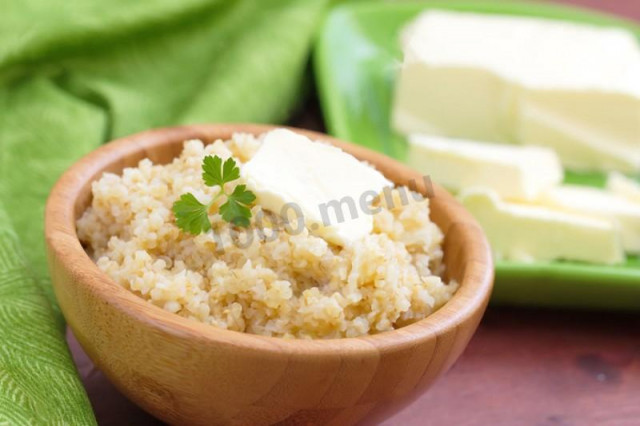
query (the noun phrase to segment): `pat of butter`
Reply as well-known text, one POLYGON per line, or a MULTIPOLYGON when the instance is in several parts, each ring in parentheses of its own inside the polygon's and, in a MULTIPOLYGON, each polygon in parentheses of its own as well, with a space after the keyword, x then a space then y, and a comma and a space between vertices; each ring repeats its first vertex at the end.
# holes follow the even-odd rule
POLYGON ((488 237, 496 258, 517 261, 548 261, 561 259, 597 263, 612 264, 621 263, 624 259, 619 229, 609 221, 555 210, 530 204, 520 204, 502 201, 495 193, 488 190, 470 189, 460 196, 463 204, 479 222, 488 237))
POLYGON ((405 134, 422 133, 471 139, 547 146, 556 150, 564 165, 575 169, 640 171, 640 49, 635 38, 629 31, 533 18, 436 11, 429 11, 418 17, 405 31, 403 39, 404 61, 397 82, 393 113, 394 128, 405 134))
POLYGON ((480 186, 491 188, 504 198, 531 200, 537 198, 540 193, 560 184, 563 178, 563 171, 559 160, 553 150, 530 146, 517 146, 501 144, 495 144, 414 134, 409 137, 409 152, 407 156, 407 162, 410 166, 451 190, 457 192, 469 187, 480 186))
POLYGON ((640 183, 617 172, 614 172, 609 174, 606 185, 607 190, 616 195, 636 203, 640 203, 640 183))
MULTIPOLYGON (((260 147, 251 159, 241 167, 242 177, 246 180, 248 188, 256 194, 257 202, 264 208, 282 216, 299 219, 313 233, 332 243, 342 246, 348 245, 372 232, 373 220, 369 206, 373 198, 382 192, 384 187, 394 185, 378 171, 336 147, 326 144, 312 141, 307 137, 285 129, 277 129, 264 134, 260 147)), ((293 221, 292 230, 299 229, 293 221)))
POLYGON ((545 205, 558 210, 608 220, 620 227, 622 234, 622 240, 625 251, 633 253, 640 253, 640 204, 632 202, 603 190, 589 187, 572 185, 563 185, 550 190, 542 196, 540 202, 545 205))

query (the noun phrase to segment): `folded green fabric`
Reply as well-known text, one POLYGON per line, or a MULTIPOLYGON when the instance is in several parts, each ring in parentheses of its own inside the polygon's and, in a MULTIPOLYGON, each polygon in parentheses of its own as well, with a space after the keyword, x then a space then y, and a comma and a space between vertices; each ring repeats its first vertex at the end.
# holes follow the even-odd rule
POLYGON ((1 343, 0 358, 0 424, 20 425, 25 424, 90 424, 95 423, 88 401, 74 367, 67 347, 64 341, 64 332, 54 323, 54 314, 41 290, 29 272, 16 235, 8 225, 8 218, 0 204, 0 324, 0 339, 1 343))
MULTIPOLYGON (((15 229, 16 238, 10 244, 19 245, 36 280, 52 302, 50 308, 57 312, 48 279, 42 233, 44 203, 52 184, 70 164, 105 141, 152 127, 199 122, 279 122, 285 120, 297 101, 313 32, 326 4, 327 0, 148 0, 144 2, 76 0, 72 1, 6 0, 0 15, 0 203, 4 204, 7 214, 0 219, 0 227, 15 229)), ((43 345, 49 348, 45 358, 54 353, 63 353, 60 315, 55 313, 58 328, 40 328, 33 341, 34 349, 43 345), (45 343, 45 336, 53 336, 58 343, 45 343)), ((71 380, 60 383, 69 395, 67 414, 76 413, 80 421, 88 406, 76 383, 71 380)), ((10 355, 16 357, 12 372, 28 364, 28 358, 39 359, 37 354, 26 350, 10 355)), ((28 397, 11 396, 18 413, 26 413, 32 406, 28 397)), ((67 355, 60 355, 56 368, 67 371, 72 367, 67 355)), ((43 380, 39 384, 55 402, 53 382, 43 380)), ((0 398, 13 393, 5 381, 0 378, 0 398)), ((0 333, 15 325, 5 317, 0 316, 0 333)), ((19 299, 8 298, 3 304, 21 306, 19 299)), ((45 309, 45 300, 34 298, 32 303, 45 309)), ((18 417, 31 424, 28 417, 18 417)))

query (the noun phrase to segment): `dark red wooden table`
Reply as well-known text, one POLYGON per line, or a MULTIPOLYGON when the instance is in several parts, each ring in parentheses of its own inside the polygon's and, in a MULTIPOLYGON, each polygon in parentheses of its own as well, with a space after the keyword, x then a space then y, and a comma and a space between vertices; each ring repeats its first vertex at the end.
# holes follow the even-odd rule
MULTIPOLYGON (((580 425, 640 426, 640 313, 580 312, 506 308, 491 306, 466 351, 452 369, 439 380, 436 385, 403 411, 384 423, 390 425, 416 426, 429 424, 458 426, 469 425, 547 425, 551 426, 580 425)), ((154 425, 159 423, 120 395, 86 357, 71 335, 70 345, 100 425, 108 426, 135 425, 154 425)), ((565 3, 587 6, 640 21, 640 0, 561 0, 565 3)), ((291 125, 315 129, 321 128, 319 111, 316 101, 310 101, 291 125)))

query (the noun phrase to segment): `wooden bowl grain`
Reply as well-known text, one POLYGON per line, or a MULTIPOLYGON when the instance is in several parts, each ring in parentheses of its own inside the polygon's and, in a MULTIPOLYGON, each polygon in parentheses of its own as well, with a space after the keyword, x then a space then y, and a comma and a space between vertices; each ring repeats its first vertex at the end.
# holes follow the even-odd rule
MULTIPOLYGON (((477 222, 446 192, 435 184, 431 200, 432 218, 445 233, 444 256, 447 279, 455 279, 461 286, 452 299, 439 310, 425 319, 394 331, 364 337, 327 340, 289 340, 239 333, 188 320, 151 305, 118 285, 100 271, 84 250, 77 237, 75 221, 90 203, 92 182, 105 171, 118 173, 147 157, 157 163, 167 163, 181 152, 183 140, 198 138, 207 142, 229 138, 234 132, 263 133, 274 126, 242 124, 188 126, 147 131, 109 143, 86 156, 69 169, 53 188, 46 207, 45 224, 50 270, 57 298, 68 324, 91 359, 125 395, 150 413, 169 423, 203 425, 229 424, 252 425, 283 423, 290 424, 353 424, 368 414, 379 420, 396 411, 428 387, 456 361, 475 331, 487 304, 493 282, 493 267, 489 246, 477 222)), ((392 181, 402 185, 414 178, 420 191, 426 191, 421 175, 380 154, 313 132, 294 129, 314 139, 327 141, 374 165, 392 181)))

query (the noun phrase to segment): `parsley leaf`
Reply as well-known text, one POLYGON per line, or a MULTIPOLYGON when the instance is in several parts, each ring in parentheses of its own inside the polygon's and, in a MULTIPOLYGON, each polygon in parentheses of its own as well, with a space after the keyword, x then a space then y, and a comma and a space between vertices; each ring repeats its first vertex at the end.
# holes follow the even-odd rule
POLYGON ((230 182, 239 178, 240 176, 240 172, 239 168, 236 164, 234 159, 230 157, 224 162, 223 169, 223 180, 226 184, 226 182, 230 182))
POLYGON ((252 192, 246 189, 246 185, 242 184, 241 185, 237 185, 232 193, 229 197, 232 198, 238 202, 243 204, 248 205, 255 201, 256 197, 252 192))
POLYGON ((242 184, 235 187, 234 191, 229 195, 227 197, 227 202, 220 207, 220 212, 224 220, 238 226, 245 227, 249 226, 251 214, 249 207, 248 206, 257 198, 254 194, 246 189, 246 185, 242 184))
POLYGON ((222 186, 226 183, 236 180, 240 177, 240 171, 233 158, 228 158, 222 165, 222 159, 218 156, 213 157, 211 156, 207 156, 203 159, 202 170, 202 178, 207 186, 222 186))
POLYGON ((224 204, 220 206, 220 212, 224 220, 238 226, 245 227, 249 226, 249 221, 248 217, 250 217, 251 213, 249 208, 241 204, 236 200, 232 198, 228 198, 228 199, 224 204))
POLYGON ((256 197, 244 184, 237 185, 230 194, 225 192, 224 185, 238 179, 240 175, 240 170, 233 158, 229 158, 223 163, 219 156, 207 156, 203 159, 202 168, 202 179, 208 187, 219 186, 220 190, 207 205, 200 203, 192 193, 183 194, 173 205, 172 210, 176 219, 177 226, 184 231, 195 235, 211 230, 211 224, 208 217, 210 208, 219 197, 226 196, 226 202, 220 206, 219 212, 224 220, 237 226, 245 227, 249 226, 251 215, 250 205, 255 201, 256 197))
POLYGON ((207 186, 223 185, 221 167, 222 163, 222 159, 217 156, 213 157, 211 156, 207 156, 203 159, 202 168, 202 178, 207 186))
POLYGON ((186 193, 181 196, 179 200, 174 203, 172 210, 175 216, 177 226, 183 230, 192 234, 196 235, 202 232, 206 232, 211 229, 211 224, 208 217, 208 206, 199 202, 192 193, 186 193))

